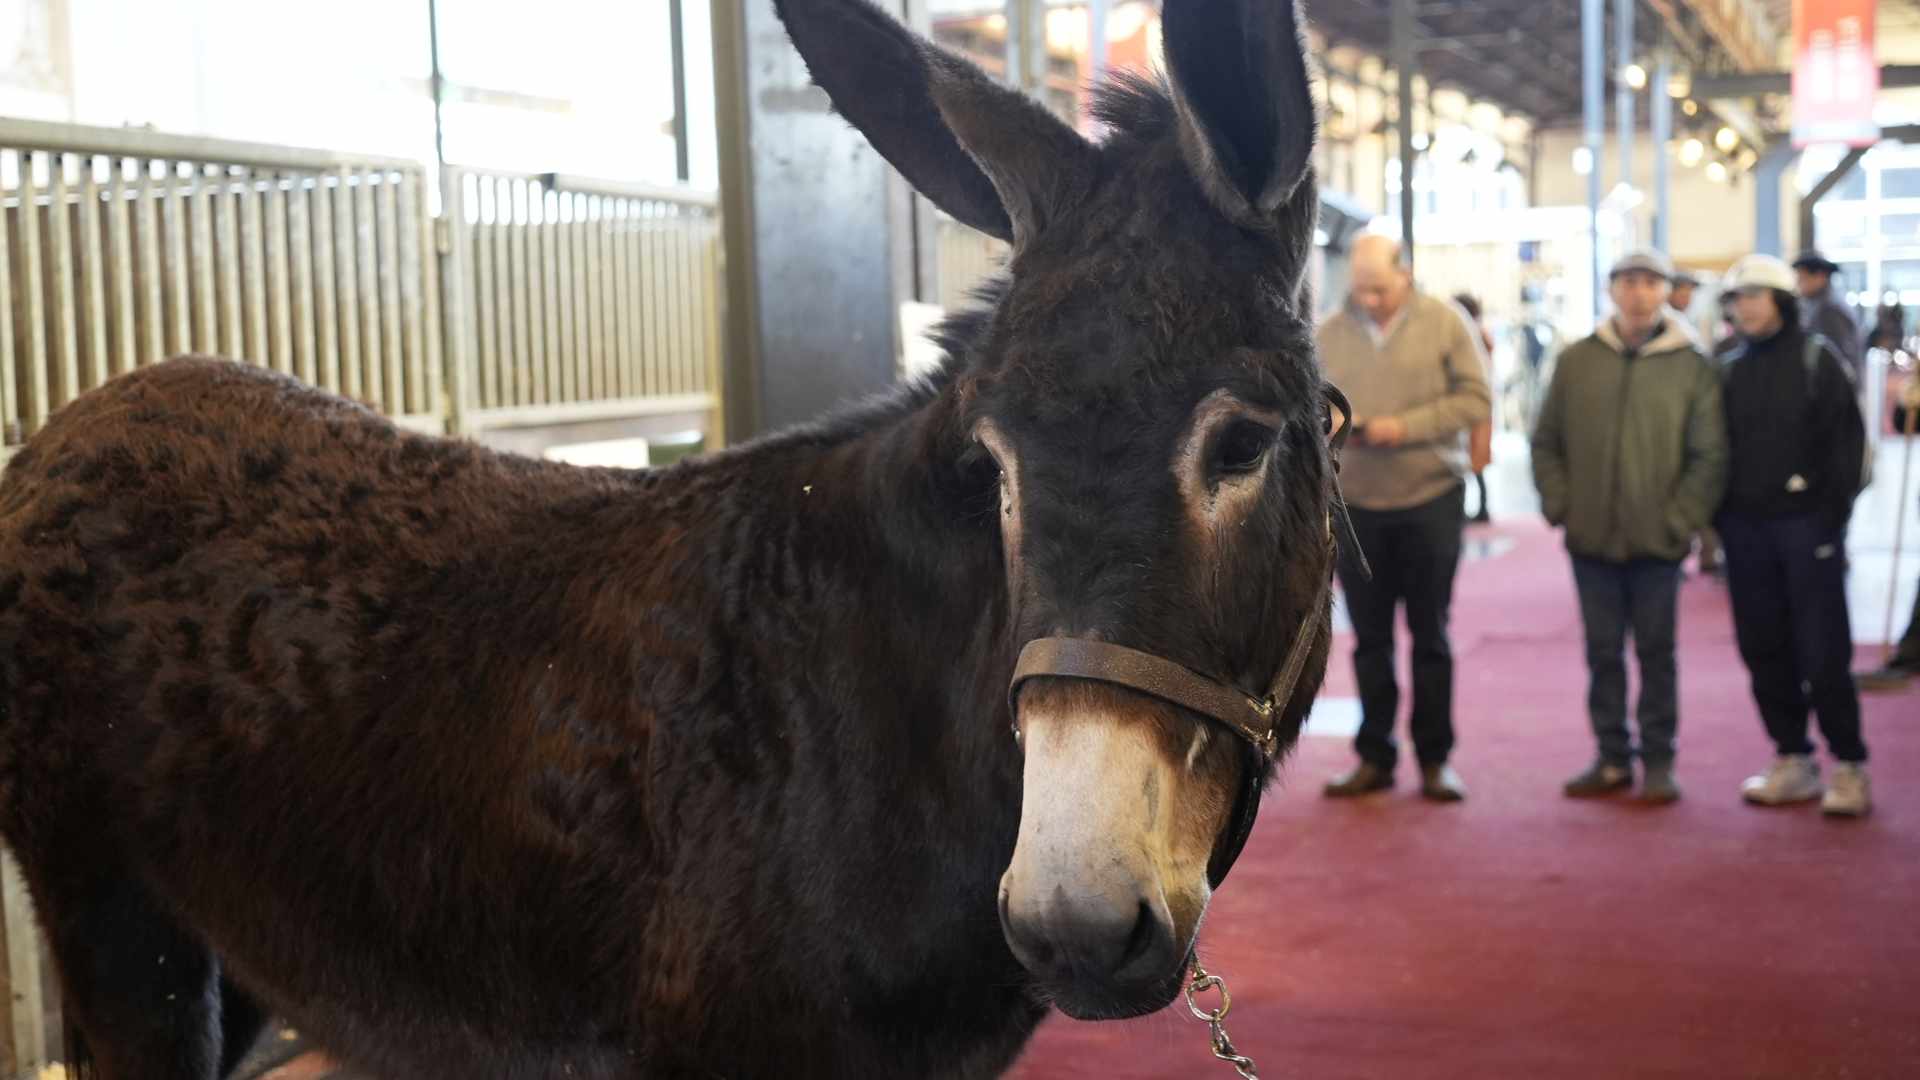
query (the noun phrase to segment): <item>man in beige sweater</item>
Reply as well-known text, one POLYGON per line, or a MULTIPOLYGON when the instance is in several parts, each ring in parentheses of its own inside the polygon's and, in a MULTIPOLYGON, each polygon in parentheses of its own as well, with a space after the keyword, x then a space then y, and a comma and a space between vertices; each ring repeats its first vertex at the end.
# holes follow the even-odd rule
POLYGON ((1463 314, 1450 303, 1417 291, 1395 240, 1369 234, 1357 240, 1351 254, 1351 291, 1348 305, 1319 326, 1318 345, 1325 376, 1344 390, 1354 406, 1355 435, 1343 462, 1342 483, 1360 546, 1373 570, 1369 579, 1351 559, 1343 559, 1339 574, 1356 635, 1353 659, 1363 718, 1355 743, 1359 764, 1325 786, 1328 797, 1358 796, 1391 788, 1399 752, 1394 735, 1399 701, 1393 632, 1396 609, 1404 603, 1413 644, 1411 734, 1422 773, 1422 795, 1439 802, 1464 799, 1465 788, 1448 762, 1453 747, 1452 698, 1453 664, 1447 627, 1454 578, 1461 551, 1464 479, 1469 471, 1467 432, 1491 413, 1485 358, 1463 314))

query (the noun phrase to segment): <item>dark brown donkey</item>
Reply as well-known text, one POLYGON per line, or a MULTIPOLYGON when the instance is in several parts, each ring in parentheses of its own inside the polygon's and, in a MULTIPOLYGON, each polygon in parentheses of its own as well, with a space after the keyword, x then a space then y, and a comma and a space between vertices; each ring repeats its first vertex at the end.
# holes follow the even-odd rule
POLYGON ((856 0, 783 0, 789 32, 839 110, 922 191, 956 217, 1014 243, 1010 269, 977 310, 946 325, 942 371, 881 403, 661 472, 568 468, 405 433, 362 407, 237 363, 181 358, 116 379, 66 408, 15 457, 0 484, 0 831, 26 871, 79 1039, 109 1080, 207 1080, 229 1068, 267 1014, 281 1015, 350 1065, 387 1078, 992 1076, 1009 1065, 1050 1006, 1082 1019, 1136 1016, 1173 1000, 1211 893, 1243 838, 1274 756, 1292 743, 1325 667, 1332 454, 1302 279, 1316 219, 1309 82, 1292 4, 1275 0, 1165 0, 1166 86, 1122 77, 1100 92, 1101 144, 856 0), (1008 691, 1024 649, 1015 736, 1008 691))

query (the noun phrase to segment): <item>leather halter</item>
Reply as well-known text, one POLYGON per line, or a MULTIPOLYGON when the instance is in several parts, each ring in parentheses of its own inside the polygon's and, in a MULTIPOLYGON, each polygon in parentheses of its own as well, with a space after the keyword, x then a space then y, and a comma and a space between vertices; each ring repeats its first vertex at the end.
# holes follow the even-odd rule
POLYGON ((1022 649, 1008 690, 1016 740, 1019 736, 1019 694, 1024 683, 1035 677, 1069 677, 1117 685, 1198 713, 1236 734, 1251 751, 1244 771, 1246 779, 1226 831, 1221 834, 1209 865, 1210 883, 1217 889, 1238 856, 1252 828, 1267 771, 1282 749, 1277 724, 1293 697, 1323 626, 1330 637, 1330 599, 1339 546, 1332 526, 1336 515, 1364 570, 1337 480, 1339 456, 1351 427, 1351 408, 1343 394, 1329 383, 1321 389, 1331 407, 1342 413, 1342 426, 1330 436, 1332 463, 1327 520, 1328 572, 1293 639, 1292 646, 1264 696, 1256 697, 1231 684, 1208 677, 1168 659, 1129 648, 1083 638, 1049 637, 1032 640, 1022 649))

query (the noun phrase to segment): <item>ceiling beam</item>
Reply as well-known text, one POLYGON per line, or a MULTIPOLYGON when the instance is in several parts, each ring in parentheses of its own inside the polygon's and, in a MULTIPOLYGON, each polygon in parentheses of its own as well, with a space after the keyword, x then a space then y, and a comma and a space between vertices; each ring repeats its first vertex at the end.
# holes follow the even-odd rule
MULTIPOLYGON (((1791 73, 1783 71, 1763 71, 1737 74, 1696 77, 1692 84, 1692 96, 1708 100, 1753 97, 1768 94, 1789 94, 1791 90, 1791 73)), ((1920 87, 1920 65, 1885 65, 1880 70, 1882 89, 1920 87)))
POLYGON ((1772 26, 1761 5, 1754 0, 1643 0, 1677 33, 1682 24, 1680 16, 1682 10, 1691 14, 1740 71, 1770 70, 1777 64, 1782 37, 1779 28, 1772 26))

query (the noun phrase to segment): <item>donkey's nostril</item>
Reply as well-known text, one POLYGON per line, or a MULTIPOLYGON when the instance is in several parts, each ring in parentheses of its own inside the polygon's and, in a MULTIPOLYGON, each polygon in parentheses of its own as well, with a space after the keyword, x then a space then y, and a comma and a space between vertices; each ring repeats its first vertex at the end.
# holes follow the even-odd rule
POLYGON ((1159 939, 1160 923, 1149 905, 1143 900, 1138 905, 1137 917, 1125 948, 1120 966, 1123 970, 1154 949, 1159 939))

